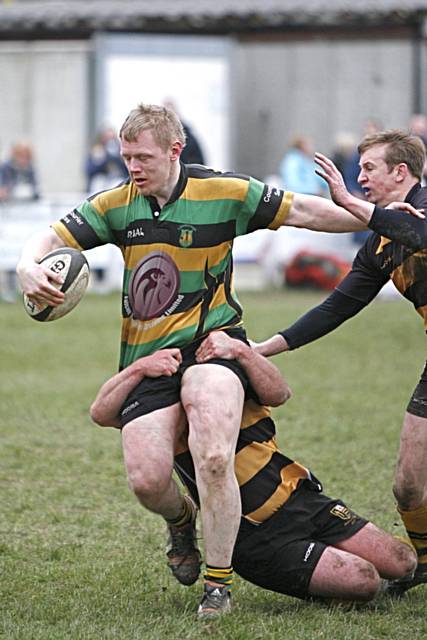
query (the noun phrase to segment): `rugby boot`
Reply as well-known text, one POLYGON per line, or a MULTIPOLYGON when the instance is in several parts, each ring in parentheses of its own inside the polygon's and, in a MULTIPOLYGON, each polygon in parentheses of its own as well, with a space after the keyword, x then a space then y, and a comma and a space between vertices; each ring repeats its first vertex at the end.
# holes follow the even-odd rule
POLYGON ((411 589, 421 584, 427 583, 427 570, 416 570, 413 576, 411 576, 395 580, 389 581, 385 592, 392 597, 399 598, 403 597, 406 592, 411 589))
POLYGON ((224 585, 220 585, 205 583, 203 596, 197 612, 199 619, 209 619, 227 613, 231 610, 231 594, 229 589, 224 585))
POLYGON ((167 552, 168 564, 175 578, 183 585, 189 586, 195 583, 199 576, 201 563, 201 557, 199 549, 197 545, 196 519, 197 513, 197 507, 189 496, 184 496, 184 499, 190 504, 192 513, 191 520, 187 523, 181 526, 167 525, 168 533, 167 552))

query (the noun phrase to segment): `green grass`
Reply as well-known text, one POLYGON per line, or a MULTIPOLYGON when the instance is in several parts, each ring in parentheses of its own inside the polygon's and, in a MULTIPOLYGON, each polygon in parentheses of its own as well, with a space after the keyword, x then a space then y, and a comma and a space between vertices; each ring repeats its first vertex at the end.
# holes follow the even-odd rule
MULTIPOLYGON (((100 384, 116 370, 119 340, 119 297, 87 295, 78 308, 62 320, 46 325, 30 321, 20 305, 0 305, 1 432, 0 457, 0 637, 15 640, 194 639, 198 638, 351 640, 425 638, 427 634, 425 611, 426 587, 416 588, 401 603, 385 599, 368 608, 349 610, 309 604, 258 589, 237 578, 234 591, 235 608, 232 615, 209 624, 196 621, 195 611, 200 595, 200 585, 183 589, 169 574, 164 561, 164 526, 161 520, 141 509, 127 488, 118 431, 92 426, 87 411, 100 384)), ((307 347, 275 358, 293 389, 293 397, 285 407, 275 410, 280 444, 288 454, 309 465, 324 484, 325 493, 345 499, 350 506, 389 531, 403 533, 391 493, 400 427, 405 406, 425 362, 423 325, 408 303, 376 301, 363 313, 331 335, 307 347)), ((316 294, 276 291, 241 295, 248 332, 253 339, 261 339, 284 327, 322 297, 316 294)))

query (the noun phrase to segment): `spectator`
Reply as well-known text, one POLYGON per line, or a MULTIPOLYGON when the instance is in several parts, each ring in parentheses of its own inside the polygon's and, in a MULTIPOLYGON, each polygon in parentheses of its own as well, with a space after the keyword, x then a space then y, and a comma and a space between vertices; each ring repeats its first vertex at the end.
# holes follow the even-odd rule
POLYGON ((410 132, 419 137, 423 140, 424 144, 427 149, 427 117, 423 114, 417 113, 419 114, 413 114, 410 121, 410 127, 409 125, 410 132))
POLYGON ((164 106, 173 110, 180 118, 183 127, 186 140, 185 145, 181 153, 181 159, 184 164, 205 164, 204 154, 198 140, 189 124, 182 120, 175 103, 173 99, 169 98, 164 101, 164 106))
POLYGON ((334 163, 342 174, 344 174, 347 163, 354 155, 357 145, 357 140, 355 135, 350 132, 339 132, 335 138, 335 144, 332 157, 334 163))
POLYGON ((281 162, 279 170, 282 181, 282 188, 291 191, 295 191, 303 194, 316 195, 325 195, 325 183, 315 172, 315 165, 313 159, 314 151, 311 140, 305 136, 296 136, 291 140, 288 151, 285 154, 281 162))
MULTIPOLYGON (((423 114, 418 113, 412 115, 410 122, 409 129, 411 133, 419 137, 423 142, 427 151, 427 117, 423 114)), ((426 162, 423 173, 422 178, 422 182, 423 186, 427 186, 427 162, 426 162)))
POLYGON ((115 186, 122 180, 128 177, 128 172, 120 154, 119 140, 113 128, 107 127, 99 132, 90 150, 86 163, 87 192, 92 193, 98 192, 115 186))
POLYGON ((26 142, 21 141, 14 144, 11 149, 9 157, 0 168, 0 200, 37 200, 39 197, 39 193, 36 176, 33 163, 33 152, 31 146, 26 142))

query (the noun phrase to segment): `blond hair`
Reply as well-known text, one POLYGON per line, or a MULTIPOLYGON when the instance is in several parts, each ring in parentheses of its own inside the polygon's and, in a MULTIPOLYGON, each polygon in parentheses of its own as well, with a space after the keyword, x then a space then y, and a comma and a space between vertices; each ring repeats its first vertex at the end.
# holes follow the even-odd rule
POLYGON ((119 133, 119 137, 129 142, 135 142, 141 131, 147 130, 151 130, 154 138, 163 151, 167 151, 174 142, 178 141, 185 146, 185 135, 182 124, 175 112, 169 108, 161 106, 141 103, 129 113, 122 126, 119 133))
POLYGON ((380 132, 368 135, 364 137, 358 147, 359 154, 362 154, 373 146, 380 145, 386 145, 384 156, 384 160, 390 172, 397 165, 401 163, 405 163, 413 176, 421 181, 426 158, 426 151, 424 143, 418 136, 410 134, 402 130, 395 129, 380 132))

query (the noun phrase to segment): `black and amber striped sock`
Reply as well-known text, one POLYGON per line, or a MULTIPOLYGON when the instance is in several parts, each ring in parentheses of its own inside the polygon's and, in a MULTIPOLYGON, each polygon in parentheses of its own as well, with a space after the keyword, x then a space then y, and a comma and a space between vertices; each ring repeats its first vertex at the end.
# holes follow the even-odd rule
POLYGON ((405 527, 411 543, 415 549, 418 559, 418 565, 417 570, 424 573, 427 572, 427 507, 426 506, 410 511, 405 511, 398 509, 405 527))
POLYGON ((180 514, 175 518, 170 519, 166 518, 165 519, 168 524, 175 527, 180 527, 186 524, 191 520, 193 515, 193 511, 190 500, 183 496, 183 502, 180 514))
POLYGON ((208 583, 212 582, 218 584, 224 585, 230 590, 232 586, 233 578, 233 570, 232 566, 224 567, 217 567, 206 564, 206 571, 204 575, 204 581, 208 583))

